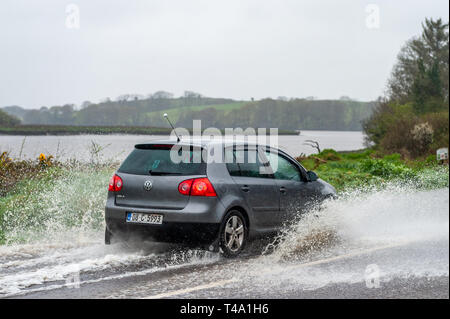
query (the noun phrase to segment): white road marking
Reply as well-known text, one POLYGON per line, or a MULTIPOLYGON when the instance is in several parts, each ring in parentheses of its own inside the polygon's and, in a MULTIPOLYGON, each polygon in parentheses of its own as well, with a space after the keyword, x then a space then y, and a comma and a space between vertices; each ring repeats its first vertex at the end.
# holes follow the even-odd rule
MULTIPOLYGON (((400 247, 405 245, 410 244, 415 241, 409 241, 405 242, 376 247, 346 254, 328 258, 301 264, 286 266, 283 271, 287 268, 301 268, 323 264, 335 261, 366 254, 381 250, 392 248, 400 247)), ((144 299, 158 299, 176 296, 188 293, 195 291, 203 290, 225 286, 226 285, 238 281, 237 277, 232 279, 219 281, 197 286, 173 291, 150 296, 143 298, 144 299)), ((269 270, 265 272, 260 272, 263 274, 275 273, 278 271, 269 270)))
POLYGON ((173 296, 192 292, 195 291, 208 289, 226 285, 227 284, 231 283, 236 281, 236 279, 231 279, 229 280, 224 280, 208 284, 201 285, 189 288, 178 290, 172 292, 164 293, 159 294, 143 298, 144 299, 159 299, 173 296))

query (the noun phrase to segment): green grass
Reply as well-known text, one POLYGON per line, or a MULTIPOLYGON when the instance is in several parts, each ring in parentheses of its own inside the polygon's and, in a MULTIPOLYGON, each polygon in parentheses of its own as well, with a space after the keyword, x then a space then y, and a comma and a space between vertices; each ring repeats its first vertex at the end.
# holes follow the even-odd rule
POLYGON ((449 175, 448 166, 442 166, 438 165, 434 157, 430 157, 420 160, 402 160, 400 154, 394 154, 383 156, 379 156, 372 150, 368 150, 357 152, 345 152, 339 153, 333 150, 325 150, 318 154, 312 155, 296 159, 309 170, 313 170, 324 180, 330 183, 339 191, 344 191, 353 188, 358 188, 376 185, 382 185, 388 182, 394 181, 408 183, 409 185, 421 188, 437 188, 448 187, 449 183, 448 179, 449 175))

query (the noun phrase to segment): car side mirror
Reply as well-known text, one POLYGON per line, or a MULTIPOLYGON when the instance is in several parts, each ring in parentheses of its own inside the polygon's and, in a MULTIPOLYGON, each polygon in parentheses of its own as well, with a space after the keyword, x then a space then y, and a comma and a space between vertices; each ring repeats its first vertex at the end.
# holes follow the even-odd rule
POLYGON ((307 173, 308 181, 310 182, 317 181, 318 179, 318 175, 313 171, 308 171, 307 173))

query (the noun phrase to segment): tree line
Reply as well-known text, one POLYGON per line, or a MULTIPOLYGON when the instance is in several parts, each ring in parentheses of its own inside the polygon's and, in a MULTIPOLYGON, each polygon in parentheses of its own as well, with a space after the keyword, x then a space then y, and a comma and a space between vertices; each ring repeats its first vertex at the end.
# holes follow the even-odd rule
POLYGON ((182 97, 176 98, 167 94, 149 98, 140 99, 122 95, 123 99, 112 101, 107 99, 99 103, 85 103, 81 110, 70 104, 29 110, 16 106, 3 108, 5 111, 21 119, 23 124, 50 125, 114 126, 142 126, 165 127, 166 125, 161 113, 170 110, 176 110, 177 117, 173 120, 178 127, 192 128, 192 120, 201 119, 203 128, 210 127, 224 128, 231 127, 276 127, 282 130, 362 130, 361 122, 370 116, 375 105, 373 102, 360 102, 345 98, 338 100, 284 99, 265 99, 257 101, 236 101, 229 99, 205 97, 189 92, 182 97))

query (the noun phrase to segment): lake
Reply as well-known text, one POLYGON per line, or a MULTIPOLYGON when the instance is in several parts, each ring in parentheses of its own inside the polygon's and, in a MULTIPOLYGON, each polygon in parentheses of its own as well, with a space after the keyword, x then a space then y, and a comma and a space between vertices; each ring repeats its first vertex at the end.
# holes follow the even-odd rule
MULTIPOLYGON (((51 155, 62 161, 70 159, 74 159, 85 162, 91 161, 91 151, 93 142, 102 148, 99 154, 100 159, 104 161, 108 160, 119 161, 123 160, 133 148, 135 144, 148 141, 167 138, 163 136, 143 135, 84 135, 62 136, 12 136, 2 135, 0 138, 0 153, 4 151, 10 152, 10 157, 24 159, 37 158, 40 153, 51 155)), ((282 135, 278 136, 278 144, 280 148, 293 156, 297 156, 303 153, 307 155, 317 152, 315 149, 303 144, 307 140, 313 140, 318 142, 322 150, 326 148, 332 148, 338 151, 358 150, 364 148, 364 134, 361 132, 349 131, 302 131, 300 135, 282 135)))

